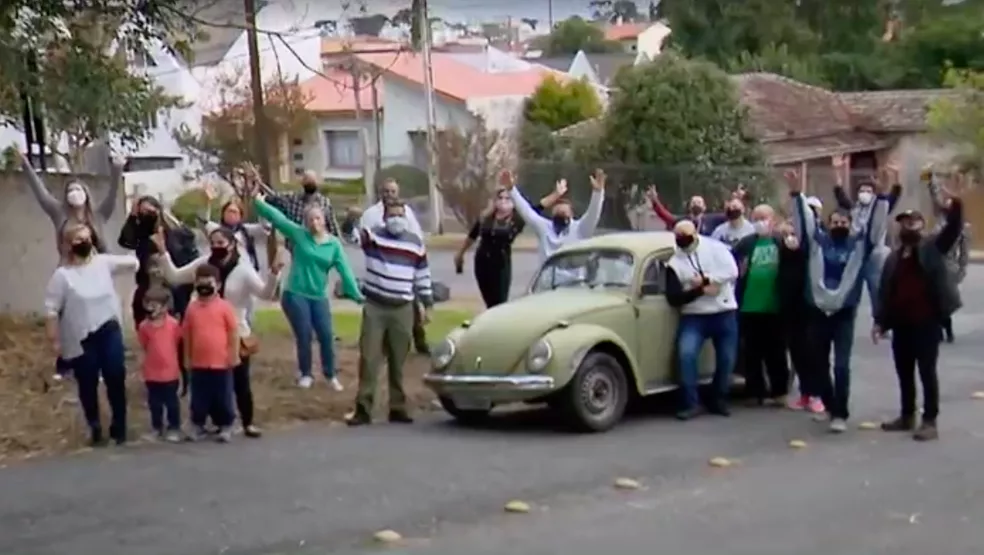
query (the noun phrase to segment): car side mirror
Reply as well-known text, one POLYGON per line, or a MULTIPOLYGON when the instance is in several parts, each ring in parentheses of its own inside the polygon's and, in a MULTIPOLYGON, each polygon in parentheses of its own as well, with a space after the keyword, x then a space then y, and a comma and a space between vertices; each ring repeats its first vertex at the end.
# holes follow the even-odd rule
POLYGON ((661 295, 663 292, 661 287, 658 282, 649 282, 647 283, 643 283, 641 289, 641 294, 644 298, 646 296, 650 296, 661 295))

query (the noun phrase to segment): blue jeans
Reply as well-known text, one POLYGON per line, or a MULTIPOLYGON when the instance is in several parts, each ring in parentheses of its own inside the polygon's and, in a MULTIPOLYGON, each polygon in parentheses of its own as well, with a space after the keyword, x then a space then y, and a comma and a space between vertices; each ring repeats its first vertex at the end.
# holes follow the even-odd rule
POLYGON ((716 364, 713 382, 713 388, 717 403, 723 402, 729 390, 731 377, 737 357, 738 343, 738 334, 737 311, 729 311, 714 314, 692 315, 681 315, 678 327, 677 344, 680 386, 683 397, 683 410, 694 409, 699 403, 698 391, 700 354, 706 340, 711 340, 715 351, 716 364))
POLYGON ((123 442, 126 438, 126 396, 125 381, 126 375, 123 334, 119 322, 112 319, 82 340, 83 355, 71 360, 72 369, 76 380, 80 404, 87 422, 94 435, 101 435, 102 430, 100 416, 98 388, 102 376, 111 411, 111 422, 109 434, 112 439, 123 442))
POLYGON ((818 371, 817 384, 823 402, 832 418, 847 419, 849 415, 850 377, 850 360, 853 348, 856 313, 856 307, 849 307, 829 315, 813 308, 810 332, 817 342, 816 361, 818 371), (830 353, 833 349, 833 379, 831 379, 830 364, 830 353))
POLYGON ((324 376, 329 379, 335 378, 334 337, 332 331, 332 319, 328 299, 314 299, 286 291, 281 296, 281 306, 295 337, 298 366, 301 376, 310 378, 312 371, 312 336, 316 337, 320 347, 321 365, 324 376))
POLYGON ((159 434, 164 432, 164 422, 166 417, 168 431, 179 431, 181 427, 181 421, 179 395, 179 380, 165 382, 145 382, 146 387, 148 407, 150 412, 152 429, 159 434))

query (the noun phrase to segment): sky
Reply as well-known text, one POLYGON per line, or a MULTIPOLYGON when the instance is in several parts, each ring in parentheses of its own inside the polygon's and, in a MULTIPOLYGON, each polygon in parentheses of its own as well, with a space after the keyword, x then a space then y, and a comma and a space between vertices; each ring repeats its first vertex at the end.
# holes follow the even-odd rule
MULTIPOLYGON (((430 9, 436 17, 455 22, 474 23, 497 21, 505 21, 510 15, 513 19, 532 18, 546 23, 552 5, 554 21, 558 21, 573 15, 590 16, 588 0, 430 0, 430 9)), ((410 6, 412 0, 365 0, 368 13, 380 13, 391 15, 403 8, 410 6)), ((350 12, 355 12, 360 0, 351 0, 350 12)), ((289 4, 295 0, 273 0, 289 4)), ((325 0, 326 3, 338 4, 338 0, 325 0)))

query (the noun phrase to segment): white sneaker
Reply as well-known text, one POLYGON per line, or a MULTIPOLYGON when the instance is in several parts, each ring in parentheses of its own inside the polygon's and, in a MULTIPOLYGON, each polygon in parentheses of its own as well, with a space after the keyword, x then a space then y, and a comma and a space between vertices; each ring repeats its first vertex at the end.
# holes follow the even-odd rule
POLYGON ((818 412, 811 415, 812 420, 818 422, 828 422, 832 420, 828 412, 818 412))
POLYGON ((340 392, 344 391, 344 388, 340 381, 335 376, 329 380, 329 384, 332 389, 336 392, 340 392))
POLYGON ((844 433, 847 429, 847 425, 845 419, 836 418, 831 420, 829 427, 829 431, 833 433, 844 433))
POLYGON ((64 376, 61 374, 55 373, 57 374, 52 375, 52 379, 56 382, 60 382, 64 380, 64 376))
POLYGON ((302 376, 298 381, 298 386, 303 389, 310 389, 313 384, 313 378, 309 376, 302 376))

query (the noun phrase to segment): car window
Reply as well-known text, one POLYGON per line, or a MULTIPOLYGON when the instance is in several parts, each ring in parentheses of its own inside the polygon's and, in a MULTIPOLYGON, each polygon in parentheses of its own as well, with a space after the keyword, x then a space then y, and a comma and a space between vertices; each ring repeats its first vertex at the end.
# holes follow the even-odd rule
POLYGON ((553 256, 546 261, 532 287, 532 293, 547 291, 563 287, 581 287, 590 289, 603 288, 628 288, 631 284, 633 275, 634 259, 630 253, 619 250, 599 250, 592 250, 571 252, 553 256))
POLYGON ((648 263, 644 272, 641 286, 642 296, 660 295, 665 293, 665 281, 666 277, 665 262, 657 259, 653 259, 648 263))

